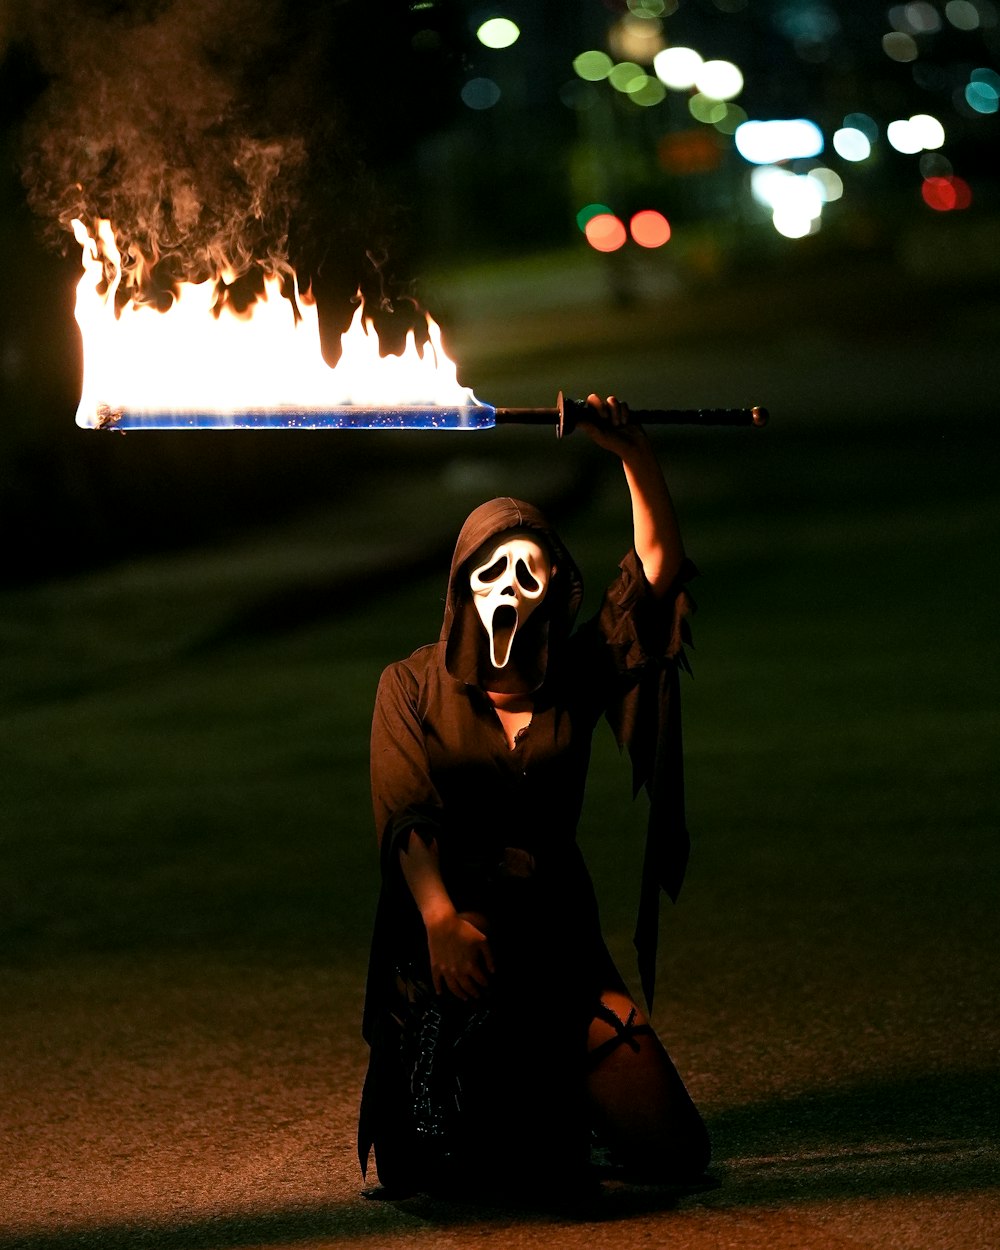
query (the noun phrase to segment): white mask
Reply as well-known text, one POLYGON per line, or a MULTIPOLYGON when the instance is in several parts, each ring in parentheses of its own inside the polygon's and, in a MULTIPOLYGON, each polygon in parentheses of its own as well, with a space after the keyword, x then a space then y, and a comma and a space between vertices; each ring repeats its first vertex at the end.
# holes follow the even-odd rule
POLYGON ((545 596, 551 574, 549 558, 539 543, 531 538, 520 536, 503 540, 493 549, 484 562, 470 573, 470 583, 477 611, 490 639, 490 656, 493 666, 498 669, 505 667, 509 660, 515 635, 545 596))

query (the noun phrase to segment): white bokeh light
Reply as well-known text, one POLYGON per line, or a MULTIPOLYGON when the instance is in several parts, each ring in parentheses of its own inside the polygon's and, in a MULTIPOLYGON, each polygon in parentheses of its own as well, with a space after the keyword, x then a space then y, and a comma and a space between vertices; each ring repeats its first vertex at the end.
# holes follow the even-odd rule
POLYGON ((704 63, 703 59, 697 51, 687 47, 678 46, 668 48, 658 53, 654 59, 653 66, 656 76, 669 88, 676 90, 687 90, 694 86, 700 68, 704 63))
POLYGON ((887 139, 895 150, 903 154, 911 155, 926 150, 933 150, 941 147, 945 141, 944 128, 938 119, 928 114, 916 114, 905 120, 899 119, 889 123, 886 132, 887 139))
POLYGON ((841 158, 851 162, 860 162, 868 158, 871 153, 871 143, 867 135, 855 127, 844 127, 835 132, 832 139, 833 148, 841 158))
POLYGON ((735 133, 735 144, 741 156, 751 164, 772 164, 786 160, 816 157, 823 151, 824 141, 822 133, 816 124, 806 119, 788 119, 790 120, 749 121, 738 127, 735 133))
POLYGON ((842 198, 844 189, 843 181, 835 171, 825 167, 818 167, 809 171, 806 176, 818 184, 824 203, 830 203, 842 198))
MULTIPOLYGON (((751 194, 756 201, 771 210, 773 227, 785 237, 794 239, 805 237, 819 229, 823 206, 831 198, 821 181, 810 174, 798 175, 784 169, 772 165, 756 167, 751 174, 751 194)), ((822 170, 838 182, 839 178, 829 170, 822 170)))
POLYGON ((742 91, 744 84, 743 74, 735 64, 724 60, 712 60, 703 63, 698 69, 694 84, 701 93, 715 100, 724 101, 735 98, 742 91))
POLYGON ((909 120, 898 119, 889 123, 886 129, 886 136, 890 144, 896 151, 908 155, 922 151, 922 145, 918 131, 914 128, 909 120))
POLYGON ((934 150, 942 147, 945 141, 945 132, 942 124, 936 117, 926 114, 916 114, 909 119, 910 123, 921 143, 923 150, 934 150))

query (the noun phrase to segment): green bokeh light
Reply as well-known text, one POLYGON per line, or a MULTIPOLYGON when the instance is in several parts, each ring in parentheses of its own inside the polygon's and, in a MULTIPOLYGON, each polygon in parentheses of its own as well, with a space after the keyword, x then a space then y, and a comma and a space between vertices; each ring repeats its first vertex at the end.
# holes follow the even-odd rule
POLYGON ((636 104, 643 107, 653 107, 662 102, 666 95, 666 87, 655 77, 646 76, 644 82, 636 89, 629 91, 629 98, 636 104))
POLYGON ((725 103, 699 92, 690 98, 688 105, 689 111, 696 120, 708 124, 716 124, 724 120, 727 116, 729 106, 725 103))
POLYGON ((591 203, 586 205, 577 212, 576 217, 576 222, 580 231, 585 231, 588 222, 593 218, 602 214, 610 214, 612 211, 609 206, 599 203, 591 203))
POLYGON ((625 61, 614 65, 608 76, 608 80, 613 88, 621 93, 628 94, 639 89, 645 84, 647 77, 644 70, 637 63, 625 61))
POLYGON ((579 77, 592 82, 600 81, 607 78, 615 65, 610 56, 600 50, 589 50, 578 55, 573 62, 573 69, 579 77))
POLYGON ((492 49, 504 49, 514 44, 520 36, 520 29, 514 22, 509 19, 501 17, 494 17, 481 24, 477 30, 477 38, 483 45, 492 49))

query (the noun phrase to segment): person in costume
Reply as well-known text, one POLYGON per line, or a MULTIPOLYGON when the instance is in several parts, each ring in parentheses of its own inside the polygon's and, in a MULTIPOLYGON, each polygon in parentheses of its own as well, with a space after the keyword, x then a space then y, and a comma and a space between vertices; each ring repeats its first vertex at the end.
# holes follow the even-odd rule
POLYGON ((669 492, 651 444, 619 399, 589 396, 590 417, 578 427, 622 462, 631 499, 634 540, 595 617, 574 628, 583 593, 581 573, 556 532, 536 508, 513 498, 496 499, 475 509, 462 527, 452 560, 440 640, 387 667, 379 683, 372 725, 371 776, 382 879, 374 930, 362 1029, 371 1050, 359 1121, 358 1151, 363 1174, 373 1146, 379 1182, 390 1195, 452 1187, 526 1189, 586 1184, 595 1140, 629 1174, 647 1181, 687 1183, 701 1176, 709 1160, 708 1133, 672 1062, 615 966, 602 937, 594 890, 576 840, 594 729, 604 715, 632 757, 634 786, 645 786, 652 800, 636 939, 646 1000, 652 996, 659 889, 676 897, 686 862, 677 683, 691 602, 684 585, 691 576, 669 492))

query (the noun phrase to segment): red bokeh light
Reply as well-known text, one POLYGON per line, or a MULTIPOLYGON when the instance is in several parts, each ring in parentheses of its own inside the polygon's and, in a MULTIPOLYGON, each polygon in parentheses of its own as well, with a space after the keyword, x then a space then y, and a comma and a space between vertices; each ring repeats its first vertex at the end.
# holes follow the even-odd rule
POLYGON ((588 242, 596 250, 603 252, 614 252, 625 244, 627 236, 625 226, 617 216, 609 213, 601 213, 591 218, 586 224, 584 232, 588 242))
POLYGON ((630 221, 630 230, 633 240, 639 245, 646 248, 658 248, 667 242, 671 236, 671 227, 664 215, 654 210, 643 210, 633 215, 630 221))
POLYGON ((940 212, 966 208, 971 204, 972 196, 970 185, 963 179, 956 176, 936 176, 924 179, 921 190, 922 198, 929 207, 940 212))

